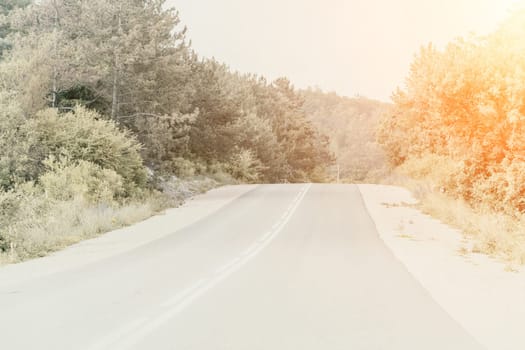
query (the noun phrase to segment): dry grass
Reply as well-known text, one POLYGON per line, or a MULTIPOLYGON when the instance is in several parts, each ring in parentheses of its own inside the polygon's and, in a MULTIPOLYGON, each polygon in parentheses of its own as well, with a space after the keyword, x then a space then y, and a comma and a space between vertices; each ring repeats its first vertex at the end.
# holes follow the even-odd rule
POLYGON ((420 202, 419 206, 422 211, 462 231, 472 243, 464 253, 480 253, 495 257, 506 262, 511 265, 525 265, 525 218, 521 215, 513 216, 492 211, 488 206, 481 206, 474 208, 462 200, 449 197, 445 194, 433 191, 421 191, 420 187, 415 193, 420 202))
POLYGON ((511 216, 507 214, 499 213, 493 211, 487 207, 473 208, 463 201, 446 197, 440 194, 430 194, 422 203, 423 209, 439 218, 460 228, 469 236, 475 239, 475 243, 472 248, 473 252, 478 252, 499 257, 511 262, 521 264, 525 264, 525 248, 524 219, 522 215, 511 216))
POLYGON ((45 214, 38 213, 10 225, 7 229, 8 249, 0 255, 0 264, 19 262, 27 259, 44 256, 50 253, 64 248, 85 239, 92 238, 103 233, 144 220, 157 212, 158 206, 155 199, 151 198, 144 203, 134 203, 117 207, 101 205, 94 207, 79 199, 71 201, 55 203, 45 214))
POLYGON ((0 249, 0 265, 19 262, 29 259, 44 256, 86 239, 92 238, 104 233, 139 222, 169 207, 179 206, 186 199, 196 194, 201 193, 218 186, 216 181, 204 178, 183 181, 170 182, 171 193, 163 194, 156 192, 151 193, 140 200, 118 205, 93 204, 80 197, 65 201, 52 201, 42 196, 31 196, 11 215, 4 213, 4 217, 9 219, 0 230, 0 237, 4 238, 2 251, 0 249))
POLYGON ((399 185, 409 189, 419 201, 417 207, 427 214, 463 232, 468 242, 466 247, 461 248, 461 254, 476 253, 482 253, 506 262, 510 266, 525 265, 525 215, 508 205, 505 212, 494 211, 490 198, 486 198, 473 205, 446 192, 445 188, 453 188, 454 174, 457 170, 458 164, 440 156, 428 155, 422 158, 410 160, 392 172, 391 176, 385 180, 385 184, 399 185))

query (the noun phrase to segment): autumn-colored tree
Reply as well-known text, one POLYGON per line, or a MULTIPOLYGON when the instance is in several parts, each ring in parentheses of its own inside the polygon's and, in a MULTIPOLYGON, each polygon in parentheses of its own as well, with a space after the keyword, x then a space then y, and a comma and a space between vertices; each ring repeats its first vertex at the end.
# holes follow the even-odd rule
POLYGON ((525 11, 518 11, 494 33, 484 37, 472 37, 468 39, 458 39, 442 50, 429 46, 422 49, 413 63, 404 89, 394 95, 395 109, 383 122, 379 134, 379 141, 383 144, 393 166, 431 154, 443 156, 458 164, 445 182, 449 184, 448 190, 476 205, 489 205, 498 210, 525 212, 525 206, 521 198, 525 195, 525 185, 521 180, 521 169, 525 169, 525 144, 522 140, 525 136, 525 62, 522 58, 525 53, 525 46, 521 39, 525 33, 524 21, 525 11))

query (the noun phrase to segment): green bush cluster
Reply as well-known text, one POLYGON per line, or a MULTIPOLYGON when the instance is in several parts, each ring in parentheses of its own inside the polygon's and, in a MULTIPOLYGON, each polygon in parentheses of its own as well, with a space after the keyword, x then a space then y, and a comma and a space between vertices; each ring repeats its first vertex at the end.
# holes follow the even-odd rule
MULTIPOLYGON (((113 227, 118 227, 118 222, 108 217, 109 213, 115 213, 134 202, 145 201, 144 196, 148 193, 147 176, 140 154, 140 144, 129 133, 118 128, 114 122, 105 120, 97 113, 79 106, 69 113, 60 113, 54 109, 44 110, 29 118, 24 118, 14 104, 5 104, 8 108, 2 110, 0 116, 4 122, 0 127, 3 135, 0 162, 4 166, 0 175, 0 251, 9 252, 16 259, 40 255, 77 240, 113 227), (102 215, 101 220, 95 220, 97 213, 102 215), (93 218, 92 223, 86 222, 87 218, 93 218)), ((140 213, 139 218, 147 216, 140 213)))
POLYGON ((35 171, 38 176, 47 170, 44 160, 51 156, 56 158, 65 157, 71 162, 85 161, 96 165, 103 169, 112 170, 122 177, 126 195, 133 195, 136 189, 144 187, 147 181, 147 176, 140 153, 141 146, 129 132, 121 129, 113 122, 103 119, 101 115, 94 111, 89 110, 83 107, 78 107, 72 112, 61 114, 55 109, 48 109, 38 113, 35 118, 31 119, 27 124, 27 128, 32 131, 32 145, 31 150, 33 155, 35 171))
POLYGON ((119 129, 115 123, 104 119, 98 113, 79 107, 68 113, 62 114, 55 109, 46 109, 28 118, 24 117, 21 110, 13 103, 2 101, 0 95, 0 132, 2 136, 0 143, 0 185, 5 191, 22 182, 29 181, 38 182, 39 177, 49 170, 45 160, 51 157, 55 159, 67 159, 71 163, 83 161, 92 163, 104 169, 113 170, 123 178, 126 195, 132 195, 135 189, 144 187, 147 181, 147 177, 140 153, 141 146, 129 132, 119 129))
POLYGON ((50 158, 44 162, 50 169, 39 178, 39 183, 46 197, 55 200, 66 201, 75 199, 80 197, 93 204, 100 203, 112 204, 118 202, 121 198, 125 197, 126 191, 124 184, 124 180, 121 175, 110 169, 105 169, 93 163, 82 160, 72 164, 66 161, 58 162, 52 158, 50 158))
POLYGON ((260 160, 254 155, 253 151, 244 149, 240 149, 240 150, 232 155, 226 167, 228 171, 234 178, 244 182, 253 183, 257 182, 262 172, 263 166, 260 160))

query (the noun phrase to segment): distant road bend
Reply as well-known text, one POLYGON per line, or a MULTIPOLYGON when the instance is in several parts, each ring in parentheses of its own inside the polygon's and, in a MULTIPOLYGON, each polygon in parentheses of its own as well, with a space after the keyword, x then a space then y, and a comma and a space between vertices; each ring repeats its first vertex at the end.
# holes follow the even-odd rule
POLYGON ((457 350, 483 349, 480 345, 443 310, 395 258, 379 238, 374 225, 365 208, 358 187, 353 185, 294 184, 257 186, 192 224, 141 246, 92 262, 15 283, 3 282, 0 268, 0 345, 2 349, 100 350, 106 349, 257 350, 321 350, 342 349, 457 350))

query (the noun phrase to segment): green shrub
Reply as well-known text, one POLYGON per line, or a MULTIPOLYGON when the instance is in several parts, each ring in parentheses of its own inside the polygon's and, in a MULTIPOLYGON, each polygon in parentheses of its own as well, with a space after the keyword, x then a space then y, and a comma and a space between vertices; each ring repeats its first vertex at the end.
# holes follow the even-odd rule
POLYGON ((72 200, 80 197, 91 203, 97 203, 112 204, 117 200, 122 197, 125 192, 122 177, 113 170, 107 169, 103 169, 98 165, 85 161, 80 161, 75 164, 71 164, 66 161, 57 161, 52 157, 44 162, 49 168, 49 171, 42 175, 39 180, 45 194, 50 199, 63 201, 72 200))
POLYGON ((221 162, 215 161, 207 166, 205 175, 208 176, 218 183, 223 185, 228 184, 237 184, 239 181, 233 177, 233 176, 230 172, 228 164, 221 162))
POLYGON ((0 91, 0 189, 8 189, 18 182, 23 182, 31 178, 32 159, 30 153, 31 146, 27 129, 23 127, 26 122, 23 112, 19 105, 14 100, 14 96, 6 91, 0 91))
POLYGON ((243 181, 252 183, 258 180, 263 167, 260 161, 259 161, 251 150, 241 149, 232 156, 229 161, 227 168, 230 174, 236 179, 243 181))
MULTIPOLYGON (((45 227, 44 223, 47 219, 49 210, 54 206, 54 203, 42 196, 39 188, 32 181, 18 186, 12 190, 0 193, 0 235, 5 242, 4 247, 10 249, 25 245, 29 238, 25 235, 21 235, 18 233, 39 230, 45 227)), ((38 242, 33 243, 38 244, 38 242)))
POLYGON ((72 113, 60 114, 54 109, 49 109, 39 112, 36 117, 26 124, 27 129, 34 131, 31 150, 35 160, 36 175, 40 176, 47 171, 44 161, 51 155, 58 159, 64 156, 72 162, 85 161, 98 165, 100 168, 112 170, 122 177, 126 195, 133 195, 137 189, 145 186, 147 179, 147 175, 139 152, 141 145, 127 132, 119 129, 114 122, 103 120, 99 114, 78 106, 72 113))
POLYGON ((180 157, 178 157, 171 160, 170 166, 174 173, 179 177, 185 178, 194 176, 199 170, 199 166, 194 162, 190 160, 180 157))

